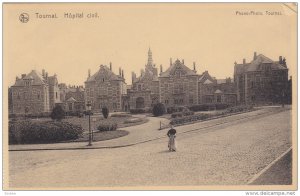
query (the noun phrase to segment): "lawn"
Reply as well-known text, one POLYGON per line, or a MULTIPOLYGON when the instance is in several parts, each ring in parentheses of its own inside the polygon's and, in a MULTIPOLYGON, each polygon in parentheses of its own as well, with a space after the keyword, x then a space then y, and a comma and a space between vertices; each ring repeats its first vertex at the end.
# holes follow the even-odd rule
MULTIPOLYGON (((106 119, 102 118, 104 117, 99 115, 94 115, 92 116, 91 117, 91 130, 97 130, 98 125, 102 123, 115 122, 117 123, 118 127, 119 128, 120 128, 137 125, 142 124, 148 122, 148 118, 133 117, 130 115, 125 116, 109 117, 106 119)), ((88 116, 86 116, 81 118, 77 117, 69 117, 62 120, 73 124, 80 125, 81 125, 85 132, 87 132, 89 129, 89 123, 88 116)))
MULTIPOLYGON (((120 130, 114 130, 116 131, 112 131, 94 132, 93 135, 93 142, 108 140, 125 136, 129 134, 129 132, 128 131, 120 130)), ((75 140, 71 141, 66 141, 69 142, 84 142, 89 140, 89 135, 88 133, 84 133, 83 136, 75 140)))

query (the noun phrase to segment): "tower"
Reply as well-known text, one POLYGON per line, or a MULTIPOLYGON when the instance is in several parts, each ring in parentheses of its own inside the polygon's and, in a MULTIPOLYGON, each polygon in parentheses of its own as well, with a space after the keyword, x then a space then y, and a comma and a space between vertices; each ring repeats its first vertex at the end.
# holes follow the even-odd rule
POLYGON ((152 58, 152 52, 149 46, 148 55, 148 61, 147 65, 152 65, 153 61, 152 58))

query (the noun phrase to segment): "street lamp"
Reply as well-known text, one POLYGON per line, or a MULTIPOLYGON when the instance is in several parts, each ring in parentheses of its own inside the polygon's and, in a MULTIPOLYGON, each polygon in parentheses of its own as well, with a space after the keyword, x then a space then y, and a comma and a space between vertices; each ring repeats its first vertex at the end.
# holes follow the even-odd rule
POLYGON ((91 105, 90 101, 89 101, 86 106, 87 106, 87 111, 89 118, 89 141, 88 146, 92 146, 91 130, 91 124, 90 120, 91 110, 91 105))

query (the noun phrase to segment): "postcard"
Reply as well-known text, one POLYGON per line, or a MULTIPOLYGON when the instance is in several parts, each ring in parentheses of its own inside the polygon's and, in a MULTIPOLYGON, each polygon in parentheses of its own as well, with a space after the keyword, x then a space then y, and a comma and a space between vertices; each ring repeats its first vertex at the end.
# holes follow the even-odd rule
POLYGON ((25 190, 278 190, 291 195, 297 188, 297 16, 298 8, 297 3, 3 3, 3 189, 8 191, 25 190))

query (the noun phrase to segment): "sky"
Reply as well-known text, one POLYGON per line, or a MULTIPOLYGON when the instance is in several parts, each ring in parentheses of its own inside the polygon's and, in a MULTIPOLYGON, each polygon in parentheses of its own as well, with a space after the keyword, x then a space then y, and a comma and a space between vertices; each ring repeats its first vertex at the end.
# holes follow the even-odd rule
MULTIPOLYGON (((29 73, 33 68, 41 73, 43 68, 51 75, 56 73, 59 83, 64 83, 72 85, 83 85, 88 75, 89 68, 92 74, 99 70, 101 64, 108 65, 112 62, 113 71, 117 74, 120 66, 123 70, 127 84, 131 84, 131 71, 136 72, 138 76, 147 62, 147 51, 151 47, 154 62, 158 69, 161 64, 165 71, 169 66, 170 58, 184 60, 186 65, 192 69, 196 61, 196 69, 199 74, 207 70, 212 76, 220 79, 233 76, 234 62, 242 63, 244 57, 248 63, 253 59, 253 53, 263 54, 274 60, 278 60, 279 56, 285 57, 288 65, 290 75, 296 74, 297 56, 297 34, 296 13, 285 5, 280 3, 149 3, 110 3, 69 4, 65 3, 53 4, 5 4, 3 12, 3 51, 4 85, 10 86, 14 84, 16 76, 29 73), (83 13, 84 17, 72 19, 63 17, 67 14, 83 13), (27 13, 30 20, 26 23, 22 23, 19 19, 21 13, 27 13), (263 15, 240 15, 236 12, 252 12, 263 12, 263 15), (58 18, 37 18, 37 12, 40 17, 47 15, 54 15, 58 18), (274 12, 280 12, 282 15, 267 15, 265 11, 274 12), (98 18, 86 18, 91 13, 97 13, 98 18)), ((296 10, 295 5, 289 5, 292 9, 296 10)))

